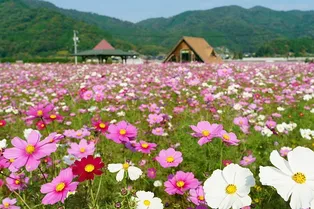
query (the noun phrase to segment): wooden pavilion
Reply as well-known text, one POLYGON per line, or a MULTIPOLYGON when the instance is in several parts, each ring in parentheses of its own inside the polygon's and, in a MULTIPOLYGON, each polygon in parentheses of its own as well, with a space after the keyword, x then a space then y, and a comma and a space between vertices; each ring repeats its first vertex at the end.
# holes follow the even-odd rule
POLYGON ((210 46, 204 38, 194 37, 188 37, 184 36, 175 46, 166 57, 164 61, 165 62, 181 62, 179 63, 188 62, 193 62, 214 63, 220 63, 223 61, 222 60, 215 51, 214 48, 210 46))
POLYGON ((106 63, 108 58, 115 57, 121 57, 122 61, 122 63, 126 63, 128 58, 128 57, 132 57, 137 56, 137 54, 132 52, 126 52, 119 49, 115 49, 112 45, 105 40, 103 40, 97 44, 92 50, 88 50, 80 52, 79 51, 76 55, 75 53, 74 56, 78 56, 82 57, 83 61, 87 60, 88 59, 97 59, 99 63, 104 63, 104 59, 106 63))

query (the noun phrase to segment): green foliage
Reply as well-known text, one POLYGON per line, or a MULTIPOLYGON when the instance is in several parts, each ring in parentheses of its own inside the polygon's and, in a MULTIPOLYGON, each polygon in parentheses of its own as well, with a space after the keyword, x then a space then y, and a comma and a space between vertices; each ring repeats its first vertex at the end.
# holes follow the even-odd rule
POLYGON ((275 40, 267 43, 258 49, 256 55, 260 57, 266 56, 270 56, 283 55, 288 56, 289 53, 296 57, 304 57, 308 55, 309 54, 314 54, 314 39, 306 38, 301 38, 303 39, 287 40, 285 39, 275 40))

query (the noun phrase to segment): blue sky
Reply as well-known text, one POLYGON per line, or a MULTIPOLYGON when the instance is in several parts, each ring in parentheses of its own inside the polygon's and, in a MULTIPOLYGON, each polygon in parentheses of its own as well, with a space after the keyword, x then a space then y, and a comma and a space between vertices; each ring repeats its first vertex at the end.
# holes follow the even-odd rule
POLYGON ((169 17, 188 10, 202 10, 209 9, 220 6, 233 5, 237 5, 248 8, 258 5, 278 10, 292 10, 296 9, 301 10, 314 10, 314 0, 46 0, 60 7, 70 9, 75 9, 81 11, 85 11, 92 12, 134 22, 153 17, 169 17))

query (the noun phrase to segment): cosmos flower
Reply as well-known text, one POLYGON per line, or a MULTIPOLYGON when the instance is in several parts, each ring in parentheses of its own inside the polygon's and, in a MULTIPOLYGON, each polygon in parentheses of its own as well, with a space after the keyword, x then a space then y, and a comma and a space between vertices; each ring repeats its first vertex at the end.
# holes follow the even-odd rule
POLYGON ((31 107, 30 108, 28 111, 26 111, 27 118, 25 120, 26 122, 30 122, 37 118, 40 118, 49 117, 49 112, 51 112, 54 108, 55 107, 51 104, 38 104, 38 105, 31 107))
POLYGON ((125 172, 127 172, 128 177, 133 181, 138 179, 142 174, 142 170, 136 167, 130 162, 126 162, 122 164, 110 164, 108 165, 108 169, 111 173, 115 173, 118 172, 116 176, 116 180, 119 182, 123 180, 125 172))
POLYGON ((189 191, 189 195, 188 200, 192 202, 196 205, 205 204, 205 196, 204 191, 202 186, 197 187, 196 189, 192 189, 189 191))
POLYGON ((274 187, 279 195, 287 202, 290 197, 290 206, 292 209, 309 208, 311 202, 314 198, 314 169, 312 165, 314 161, 314 152, 308 148, 302 147, 298 147, 289 152, 287 156, 288 160, 286 160, 280 156, 278 152, 274 150, 270 156, 270 161, 276 167, 266 166, 267 167, 260 166, 260 171, 259 176, 262 184, 274 187))
POLYGON ((76 131, 74 130, 65 130, 64 133, 65 136, 70 138, 83 139, 85 137, 89 136, 90 134, 90 133, 87 129, 83 128, 76 131))
POLYGON ((224 130, 223 129, 220 133, 220 136, 223 141, 226 145, 238 146, 239 142, 240 142, 237 138, 237 136, 233 133, 232 132, 228 133, 224 130))
POLYGON ((170 195, 172 195, 177 194, 182 195, 187 191, 191 189, 196 189, 200 184, 200 182, 195 178, 193 173, 189 172, 186 173, 182 171, 178 171, 174 176, 164 183, 165 188, 166 187, 165 191, 170 195))
POLYGON ((201 139, 197 143, 201 146, 207 143, 212 141, 213 138, 218 137, 220 136, 220 132, 223 130, 223 126, 222 125, 214 124, 210 124, 210 123, 206 121, 202 121, 198 123, 197 126, 192 125, 190 126, 193 131, 195 131, 196 132, 191 135, 201 139))
POLYGON ((40 142, 40 136, 37 131, 32 131, 29 135, 27 139, 27 141, 25 141, 17 137, 13 138, 11 142, 14 147, 15 148, 9 148, 5 150, 3 154, 5 158, 9 159, 12 163, 14 167, 19 168, 25 166, 27 171, 32 171, 38 168, 40 161, 41 158, 48 156, 52 153, 56 151, 57 147, 56 148, 56 143, 48 143, 44 140, 40 142))
POLYGON ((46 194, 42 201, 42 204, 47 205, 53 205, 60 201, 63 203, 67 196, 68 192, 74 192, 76 189, 79 183, 77 182, 72 182, 73 180, 73 175, 71 167, 66 169, 62 170, 57 177, 52 180, 52 182, 48 183, 42 185, 41 188, 40 192, 44 194, 46 194))
POLYGON ((104 122, 100 120, 92 120, 92 125, 94 126, 95 130, 101 132, 103 134, 105 134, 107 131, 109 127, 109 123, 108 122, 104 122))
POLYGON ((255 185, 255 181, 252 173, 249 169, 243 168, 238 165, 234 164, 230 164, 222 170, 215 170, 211 176, 204 183, 204 190, 206 203, 212 208, 224 209, 228 209, 232 207, 234 209, 239 209, 243 207, 251 205, 251 199, 248 195, 250 192, 250 188, 255 185))
POLYGON ((292 149, 293 148, 287 147, 282 147, 280 150, 280 154, 282 157, 286 157, 288 154, 292 149))
POLYGON ((83 158, 79 161, 75 161, 74 165, 72 166, 73 174, 78 176, 78 181, 81 182, 85 181, 86 180, 92 180, 94 179, 94 175, 100 175, 103 173, 101 169, 104 167, 104 163, 102 162, 100 157, 97 157, 95 158, 91 155, 88 156, 83 158))
POLYGON ((142 153, 149 154, 151 153, 151 151, 155 150, 157 146, 157 144, 153 143, 149 143, 141 140, 139 143, 136 143, 135 148, 137 151, 142 153))
POLYGON ((86 101, 91 100, 93 97, 93 92, 89 90, 87 91, 86 91, 82 94, 82 98, 86 101))
POLYGON ((15 205, 17 202, 15 198, 11 199, 10 198, 6 198, 2 200, 2 204, 0 206, 1 209, 20 209, 20 207, 19 206, 15 206, 15 205))
POLYGON ((153 179, 157 178, 156 177, 156 172, 157 172, 155 168, 148 168, 147 170, 147 174, 148 178, 153 179))
POLYGON ((163 121, 163 119, 162 115, 158 114, 149 114, 148 116, 148 120, 146 121, 148 121, 150 125, 157 124, 158 124, 163 121))
POLYGON ((29 178, 25 176, 26 175, 22 173, 20 174, 11 173, 6 179, 7 186, 11 191, 18 190, 24 190, 26 188, 29 181, 29 178))
POLYGON ((136 197, 134 199, 136 203, 136 209, 163 209, 164 207, 160 198, 154 197, 154 193, 150 192, 141 191, 137 191, 136 193, 136 197))
POLYGON ((109 140, 110 139, 119 144, 129 142, 130 140, 134 140, 137 135, 137 128, 130 124, 125 121, 121 121, 116 124, 111 124, 108 129, 108 132, 110 133, 106 134, 106 136, 109 140))
POLYGON ((170 148, 166 150, 161 150, 156 158, 156 159, 163 168, 173 167, 177 167, 183 160, 182 155, 182 153, 178 151, 176 151, 172 148, 170 148))
POLYGON ((245 166, 247 166, 253 163, 254 161, 255 163, 256 158, 251 155, 247 155, 249 156, 244 156, 242 160, 240 161, 240 165, 245 166))
POLYGON ((68 148, 68 153, 80 159, 81 158, 87 157, 89 155, 93 155, 95 150, 95 144, 93 142, 89 142, 88 144, 87 140, 83 139, 82 139, 79 144, 75 143, 71 143, 70 146, 69 150, 68 148))
POLYGON ((4 120, 0 120, 0 127, 4 127, 6 125, 6 121, 4 120))
POLYGON ((154 135, 159 136, 163 136, 164 134, 164 129, 160 127, 153 129, 152 132, 154 135))

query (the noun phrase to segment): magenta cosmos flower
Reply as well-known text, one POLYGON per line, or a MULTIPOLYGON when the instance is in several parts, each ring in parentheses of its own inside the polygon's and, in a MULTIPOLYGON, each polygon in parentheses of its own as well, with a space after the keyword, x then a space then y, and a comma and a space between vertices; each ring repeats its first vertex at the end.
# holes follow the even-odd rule
POLYGON ((31 121, 37 118, 49 117, 49 112, 53 110, 54 108, 55 107, 51 104, 37 104, 39 105, 30 108, 26 113, 27 116, 26 121, 27 122, 31 121))
POLYGON ((183 160, 182 155, 182 153, 178 151, 176 151, 172 148, 170 148, 166 150, 161 150, 156 158, 156 159, 163 168, 173 167, 177 167, 183 160))
POLYGON ((26 188, 29 181, 29 178, 25 176, 26 175, 22 173, 20 174, 11 173, 9 177, 6 178, 7 186, 11 191, 18 190, 24 190, 26 188))
POLYGON ((4 209, 20 209, 20 207, 16 206, 15 205, 17 201, 15 200, 17 199, 14 199, 6 198, 2 200, 2 204, 0 206, 1 209, 3 208, 4 209))
POLYGON ((153 143, 149 143, 141 140, 140 142, 135 145, 135 147, 136 151, 147 154, 150 154, 153 149, 154 151, 157 146, 157 144, 153 143))
POLYGON ((192 202, 196 205, 205 204, 205 196, 204 191, 202 186, 200 186, 195 189, 191 189, 189 192, 190 196, 189 194, 188 200, 192 202))
POLYGON ((106 136, 109 140, 110 139, 119 144, 129 142, 130 140, 134 140, 137 135, 137 131, 136 127, 130 124, 125 121, 121 121, 116 124, 111 124, 108 129, 108 132, 110 133, 106 134, 106 136))
POLYGON ((178 171, 173 177, 164 183, 165 188, 166 187, 165 191, 170 195, 179 194, 179 195, 183 195, 184 193, 185 192, 191 189, 196 189, 200 184, 200 182, 195 178, 193 173, 189 172, 186 173, 182 171, 178 171))
POLYGON ((60 201, 63 203, 67 196, 68 192, 72 192, 75 191, 79 183, 77 182, 72 182, 73 180, 73 175, 71 167, 61 171, 60 174, 49 183, 45 184, 41 186, 41 193, 45 194, 47 195, 43 198, 42 203, 45 205, 52 205, 60 201))
POLYGON ((223 126, 222 125, 214 124, 211 125, 209 122, 205 121, 202 121, 198 123, 197 126, 192 125, 190 126, 193 131, 195 131, 196 132, 191 135, 201 139, 197 143, 201 146, 205 144, 206 143, 211 142, 213 138, 218 137, 220 136, 220 132, 223 130, 223 126))
POLYGON ((57 148, 56 143, 52 142, 52 143, 46 140, 40 141, 40 135, 37 131, 33 131, 28 135, 27 142, 17 137, 13 138, 11 142, 14 148, 10 148, 5 150, 3 154, 5 158, 9 159, 12 164, 15 168, 20 168, 25 166, 27 171, 32 171, 38 168, 41 158, 48 156, 52 153, 56 151, 57 148))
POLYGON ((238 145, 240 141, 237 138, 235 134, 231 132, 229 133, 224 130, 223 129, 220 133, 220 136, 223 141, 226 145, 231 145, 236 146, 238 145))
POLYGON ((95 150, 95 144, 92 142, 88 143, 87 140, 83 139, 82 139, 79 144, 75 143, 71 143, 70 146, 69 150, 68 148, 68 153, 80 159, 88 156, 89 155, 93 155, 93 154, 95 150))

